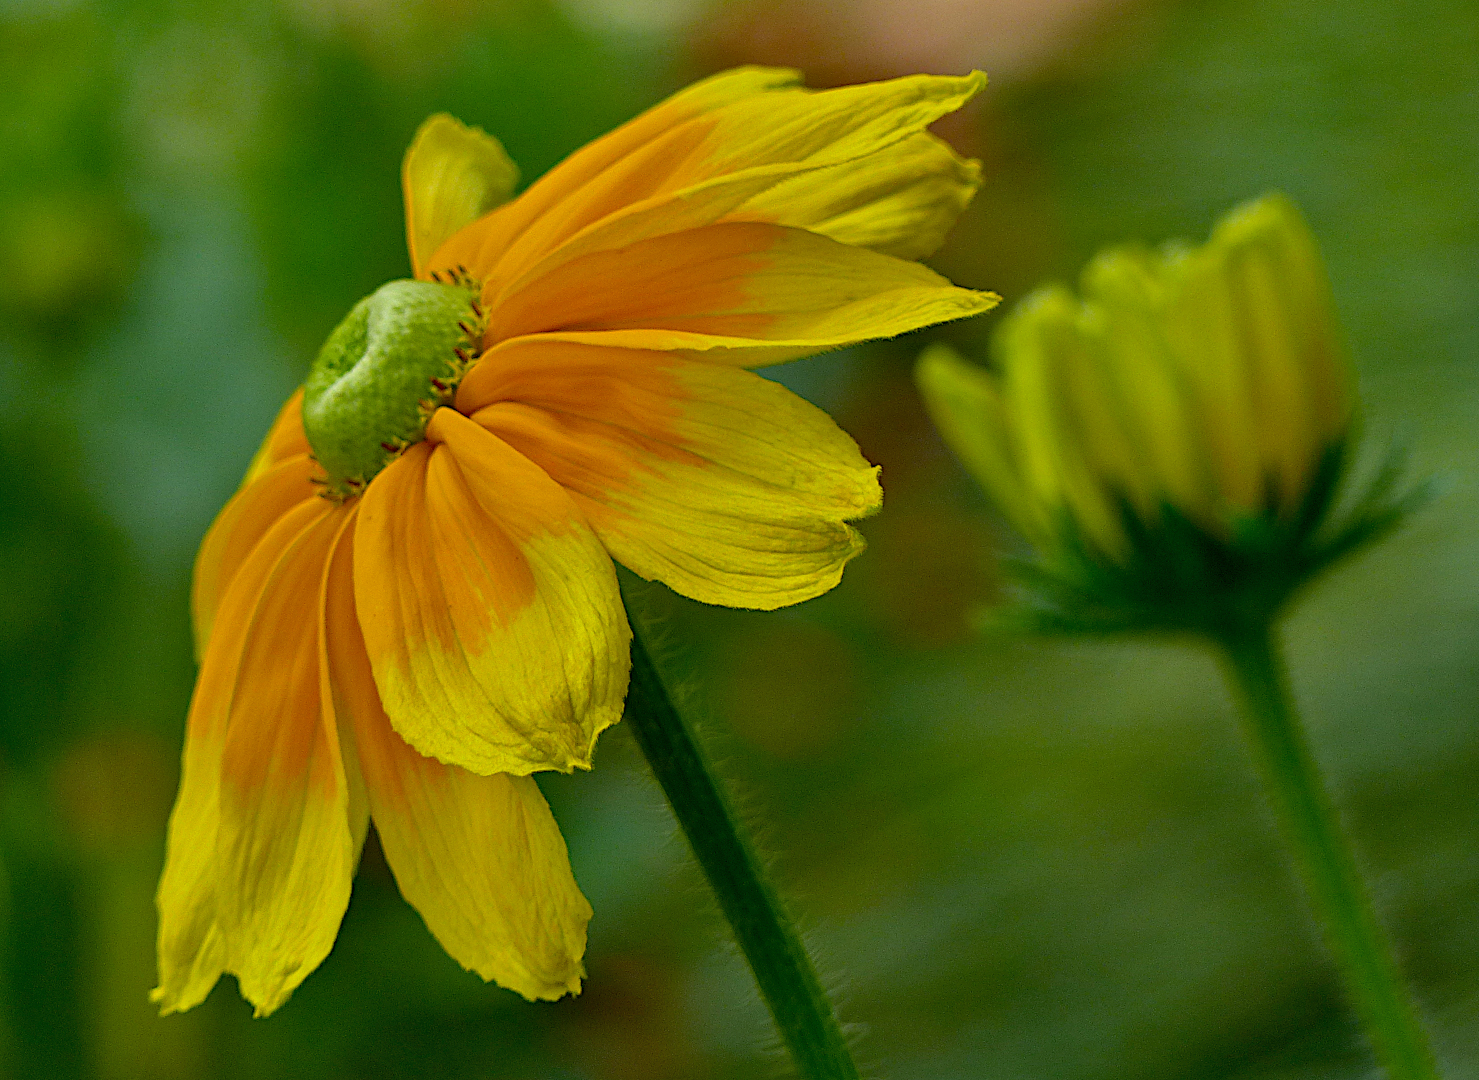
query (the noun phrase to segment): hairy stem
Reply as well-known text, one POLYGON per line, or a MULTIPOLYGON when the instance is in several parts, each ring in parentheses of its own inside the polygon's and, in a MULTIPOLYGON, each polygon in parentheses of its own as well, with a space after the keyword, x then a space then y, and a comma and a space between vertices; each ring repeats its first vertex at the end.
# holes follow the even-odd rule
POLYGON ((801 1076, 808 1080, 858 1080, 859 1074, 833 1011, 800 938, 786 914, 694 735, 676 708, 643 640, 643 630, 627 605, 633 629, 631 682, 625 717, 664 792, 727 918, 801 1076))
POLYGON ((1352 852, 1296 716, 1284 666, 1274 644, 1272 627, 1267 624, 1247 630, 1228 633, 1220 639, 1229 676, 1240 695, 1250 741, 1285 839, 1301 869, 1312 905, 1325 930, 1325 937, 1344 978, 1347 991, 1375 1053, 1390 1080, 1437 1080, 1438 1074, 1426 1036, 1375 913, 1352 852))

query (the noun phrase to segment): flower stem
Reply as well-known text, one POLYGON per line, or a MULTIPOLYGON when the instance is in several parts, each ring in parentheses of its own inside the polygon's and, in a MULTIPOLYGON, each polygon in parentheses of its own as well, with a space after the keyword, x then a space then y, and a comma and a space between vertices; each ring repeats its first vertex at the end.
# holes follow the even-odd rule
POLYGON ((644 643, 642 628, 627 606, 633 631, 631 681, 625 716, 715 893, 799 1071, 806 1080, 858 1080, 859 1074, 834 1014, 800 938, 783 909, 692 732, 675 707, 644 643))
POLYGON ((1272 624, 1267 623, 1219 637, 1230 678, 1239 691, 1254 753, 1286 840, 1301 868, 1309 895, 1370 1043, 1389 1080, 1437 1080, 1438 1074, 1427 1039, 1363 883, 1352 852, 1296 716, 1283 663, 1275 645, 1272 624))

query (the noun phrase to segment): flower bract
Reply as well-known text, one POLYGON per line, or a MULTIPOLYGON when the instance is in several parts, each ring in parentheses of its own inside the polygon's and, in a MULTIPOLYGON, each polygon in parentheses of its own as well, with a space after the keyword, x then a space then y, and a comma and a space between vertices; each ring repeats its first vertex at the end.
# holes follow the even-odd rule
POLYGON ((197 557, 192 599, 199 667, 161 889, 157 1001, 166 1012, 193 1007, 229 972, 261 1016, 277 1008, 332 947, 371 819, 401 891, 449 953, 465 966, 534 1000, 578 991, 589 906, 575 884, 561 835, 530 774, 589 767, 597 735, 622 715, 631 641, 612 561, 703 602, 766 610, 812 598, 833 586, 863 543, 851 523, 880 507, 878 472, 825 413, 748 369, 985 311, 996 297, 958 288, 913 261, 936 247, 976 188, 978 171, 925 129, 979 91, 984 77, 918 77, 812 93, 789 71, 743 67, 698 83, 574 154, 514 199, 517 172, 493 138, 441 115, 417 132, 402 169, 413 281, 390 283, 362 302, 330 337, 304 386, 283 408, 237 493, 214 522, 197 557))

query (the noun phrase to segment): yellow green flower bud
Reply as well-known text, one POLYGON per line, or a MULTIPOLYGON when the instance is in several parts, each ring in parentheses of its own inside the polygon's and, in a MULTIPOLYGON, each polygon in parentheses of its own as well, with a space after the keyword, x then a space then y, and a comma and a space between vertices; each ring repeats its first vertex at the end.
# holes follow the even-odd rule
POLYGON ((1082 299, 1055 285, 1026 298, 997 331, 990 368, 969 363, 946 346, 935 345, 920 358, 917 376, 923 397, 942 433, 1012 523, 1038 548, 1037 584, 1053 583, 1051 607, 1094 607, 1094 626, 1189 625, 1228 617, 1229 606, 1270 611, 1317 568, 1364 536, 1396 515, 1396 506, 1377 507, 1390 488, 1385 481, 1334 536, 1323 531, 1346 460, 1355 409, 1350 372, 1341 352, 1329 289, 1314 239, 1290 199, 1273 194, 1237 208, 1218 223, 1205 246, 1119 247, 1098 255, 1082 274, 1082 299))

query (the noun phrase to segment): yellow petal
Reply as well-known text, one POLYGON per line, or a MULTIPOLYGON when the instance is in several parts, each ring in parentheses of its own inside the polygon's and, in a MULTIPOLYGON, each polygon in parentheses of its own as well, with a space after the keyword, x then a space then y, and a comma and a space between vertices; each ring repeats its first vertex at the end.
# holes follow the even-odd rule
POLYGON ((314 498, 321 489, 311 482, 323 472, 306 453, 280 460, 254 472, 255 477, 247 482, 220 512, 205 536, 195 562, 192 584, 191 604, 197 663, 203 660, 219 601, 234 576, 258 542, 279 518, 292 508, 305 500, 314 498))
POLYGON ((1143 430, 1132 425, 1132 410, 1121 406, 1115 354, 1107 346, 1100 326, 1080 312, 1077 330, 1057 356, 1057 388, 1066 423, 1082 455, 1087 478, 1104 497, 1095 501, 1109 504, 1111 516, 1118 516, 1127 501, 1143 521, 1158 521, 1167 490, 1144 445, 1143 430))
POLYGON ((500 142, 480 129, 467 127, 448 114, 435 114, 419 127, 403 160, 402 181, 409 252, 416 278, 427 279, 427 264, 443 243, 460 229, 511 198, 519 177, 518 168, 509 158, 500 142))
POLYGON ((610 559, 567 494, 537 467, 487 431, 450 409, 440 409, 427 427, 427 441, 415 445, 374 479, 362 500, 354 547, 357 608, 382 702, 397 732, 420 752, 481 774, 589 767, 596 734, 620 718, 626 689, 630 638, 610 559))
POLYGON ((759 220, 808 229, 844 243, 907 259, 923 259, 938 249, 980 185, 980 164, 959 157, 945 142, 927 133, 919 133, 869 156, 789 179, 754 197, 729 216, 729 220, 759 220))
POLYGON ((403 895, 422 915, 435 938, 461 965, 530 999, 551 1000, 579 990, 590 908, 573 879, 563 838, 533 779, 500 773, 482 777, 418 754, 394 732, 380 705, 355 609, 350 543, 341 544, 330 573, 327 611, 328 657, 345 745, 353 747, 383 850, 403 895))
POLYGON ((1204 256, 1218 265, 1237 314, 1236 330, 1250 374, 1250 387, 1259 421, 1263 461, 1278 504, 1287 511, 1298 506, 1321 456, 1347 430, 1350 410, 1349 377, 1336 340, 1333 306, 1314 240, 1294 206, 1283 196, 1272 195, 1239 208, 1218 224, 1204 256))
POLYGON ((183 755, 180 787, 168 827, 166 861, 157 896, 159 914, 158 947, 160 983, 151 996, 166 1014, 191 1008, 203 1000, 230 961, 218 921, 218 887, 221 877, 219 835, 222 757, 228 734, 228 721, 245 641, 269 583, 280 580, 293 553, 332 510, 329 503, 316 499, 301 502, 278 519, 251 551, 221 598, 220 630, 211 636, 192 697, 183 755))
POLYGON ((1091 349, 1080 324, 1078 302, 1062 288, 1048 288, 1026 298, 1001 328, 1002 351, 1009 359, 1003 378, 1004 405, 1017 419, 1018 450, 1027 496, 1042 505, 1044 521, 1064 512, 1103 554, 1116 559, 1128 551, 1128 540, 1121 524, 1118 505, 1084 436, 1082 416, 1076 415, 1070 384, 1087 361, 1086 353, 1091 349))
POLYGON ((1166 337, 1188 391, 1195 427, 1201 431, 1221 505, 1255 513, 1263 510, 1266 474, 1259 448, 1261 419, 1239 329, 1238 299, 1230 293, 1225 276, 1216 262, 1201 252, 1189 254, 1169 269, 1163 320, 1166 337))
POLYGON ((1012 523, 1027 537, 1040 542, 1050 536, 1047 523, 1042 519, 1039 504, 1027 498, 1013 436, 1013 421, 1005 408, 998 379, 984 369, 963 359, 949 346, 938 342, 921 353, 915 372, 922 398, 939 432, 1012 523))
MULTIPOLYGON (((1126 500, 1146 522, 1157 520, 1169 491, 1148 440, 1142 406, 1147 392, 1154 390, 1155 353, 1145 350, 1145 336, 1134 340, 1138 347, 1127 356, 1118 349, 1125 345, 1128 304, 1078 304, 1064 293, 1052 294, 1042 303, 1026 305, 1025 321, 1035 323, 1030 332, 1051 355, 1040 355, 1034 362, 1048 372, 1062 418, 1062 435, 1075 444, 1074 458, 1082 462, 1084 481, 1103 493, 1092 497, 1095 504, 1108 506, 1109 516, 1117 516, 1126 500)), ((1024 361, 1014 357, 1007 362, 1009 369, 1024 361)), ((1019 338, 1030 331, 1018 328, 1019 338)))
MULTIPOLYGON (((809 168, 792 164, 761 166, 709 180, 670 195, 644 199, 603 217, 541 256, 515 265, 512 259, 504 263, 496 274, 485 279, 482 297, 485 307, 495 309, 539 280, 561 273, 564 266, 587 255, 628 251, 642 241, 692 230, 713 224, 786 177, 809 168)), ((621 163, 642 178, 649 172, 645 158, 662 152, 671 139, 621 163)), ((622 178, 613 169, 602 178, 615 185, 622 178)), ((577 212, 581 205, 574 202, 568 211, 577 212)))
MULTIPOLYGON (((730 102, 799 83, 800 73, 787 69, 744 67, 717 74, 690 86, 570 155, 529 187, 519 198, 451 238, 434 256, 429 269, 466 268, 480 278, 488 278, 511 243, 549 212, 564 213, 583 189, 620 162, 683 125, 730 102)), ((638 171, 637 184, 649 183, 638 171)), ((618 203, 599 212, 605 213, 626 203, 618 203)))
POLYGON ((1098 255, 1084 271, 1083 284, 1088 319, 1093 322, 1104 366, 1104 405, 1118 416, 1128 438, 1134 445, 1133 460, 1124 467, 1133 476, 1126 482, 1139 495, 1142 507, 1167 500, 1207 528, 1219 529, 1223 506, 1209 463, 1206 435, 1187 402, 1195 392, 1168 340, 1162 321, 1166 281, 1156 258, 1143 248, 1119 248, 1098 255))
MULTIPOLYGON (((484 289, 484 301, 493 308, 531 282, 588 253, 625 249, 642 240, 701 227, 719 221, 757 221, 806 229, 849 244, 909 259, 920 258, 936 250, 979 185, 979 164, 960 159, 943 142, 923 132, 836 165, 814 158, 758 165, 713 177, 671 193, 650 197, 606 216, 559 245, 512 279, 505 276, 517 267, 503 267, 484 289)), ((661 153, 667 147, 653 145, 622 164, 644 179, 650 171, 646 157, 661 153)), ((604 178, 615 182, 615 169, 604 178)))
POLYGON ((340 506, 319 518, 288 548, 264 586, 242 643, 221 758, 219 824, 216 845, 217 919, 228 971, 237 975, 242 993, 263 1017, 275 1010, 330 951, 348 902, 357 851, 349 816, 348 789, 323 659, 323 587, 334 542, 352 516, 352 507, 340 506))
POLYGON ((847 522, 875 512, 882 501, 876 470, 828 416, 779 385, 750 372, 661 353, 618 350, 532 338, 499 347, 463 381, 458 405, 565 487, 614 558, 645 578, 661 580, 683 595, 708 603, 766 610, 806 600, 835 586, 846 562, 863 549, 863 540, 847 522))
MULTIPOLYGON (((982 75, 959 78, 920 76, 818 92, 790 86, 787 72, 764 92, 742 94, 698 114, 660 107, 653 112, 673 122, 669 128, 644 127, 644 141, 622 138, 622 155, 600 155, 601 169, 583 168, 558 184, 561 199, 550 202, 555 180, 533 208, 521 208, 524 198, 456 238, 434 261, 462 264, 484 281, 484 300, 490 308, 528 282, 579 256, 628 246, 645 238, 705 225, 738 208, 768 188, 803 173, 816 173, 818 186, 833 183, 855 189, 856 176, 832 167, 882 154, 969 99, 985 83, 982 75)), ((877 173, 893 168, 886 156, 877 173)))
POLYGON ((985 75, 977 72, 962 77, 919 75, 818 91, 790 86, 765 95, 744 97, 714 110, 714 126, 702 145, 662 182, 670 190, 679 190, 701 180, 757 165, 801 161, 814 165, 829 165, 858 160, 917 134, 939 118, 959 108, 985 86, 985 75))
MULTIPOLYGON (((1276 267, 1289 323, 1298 328, 1298 348, 1308 385, 1311 412, 1308 420, 1324 448, 1334 444, 1348 433, 1355 404, 1355 390, 1350 367, 1341 342, 1333 297, 1318 245, 1298 209, 1287 197, 1275 193, 1253 204, 1252 222, 1265 239, 1270 260, 1276 267)), ((1240 220, 1234 215, 1230 229, 1240 220)))
POLYGON ((599 252, 577 259, 505 300, 489 321, 489 341, 537 333, 557 334, 563 339, 622 347, 701 352, 712 358, 752 367, 870 339, 893 336, 923 326, 989 311, 998 297, 959 288, 919 264, 852 247, 803 230, 753 223, 730 223, 649 239, 621 251, 599 252))

